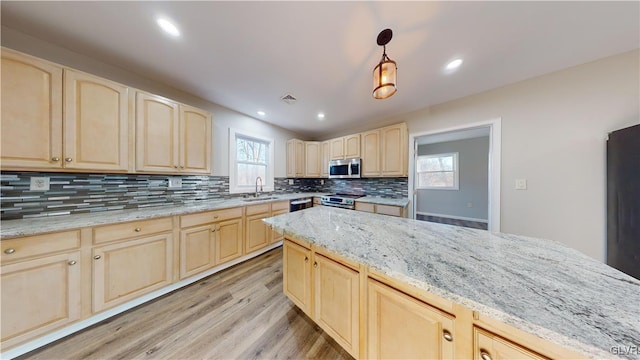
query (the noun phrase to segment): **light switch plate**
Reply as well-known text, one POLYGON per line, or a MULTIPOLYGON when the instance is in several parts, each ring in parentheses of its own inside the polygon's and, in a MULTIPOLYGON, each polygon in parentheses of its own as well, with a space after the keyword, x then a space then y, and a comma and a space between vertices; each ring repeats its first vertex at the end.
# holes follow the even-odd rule
POLYGON ((518 190, 526 190, 527 188, 527 180, 525 179, 516 179, 515 182, 515 189, 518 190))
POLYGON ((288 179, 288 183, 289 185, 293 185, 294 184, 294 180, 292 179, 288 179))
POLYGON ((31 177, 30 180, 30 191, 46 191, 50 190, 50 178, 48 177, 31 177))
POLYGON ((178 177, 169 177, 168 180, 168 187, 169 189, 182 188, 182 178, 178 177))

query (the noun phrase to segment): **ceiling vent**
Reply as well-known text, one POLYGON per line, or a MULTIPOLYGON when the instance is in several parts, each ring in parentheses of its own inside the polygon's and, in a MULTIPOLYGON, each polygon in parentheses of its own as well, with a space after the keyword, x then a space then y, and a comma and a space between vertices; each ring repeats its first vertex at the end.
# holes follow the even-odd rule
POLYGON ((294 96, 290 94, 287 94, 281 97, 282 102, 283 101, 290 105, 294 104, 297 100, 294 96))

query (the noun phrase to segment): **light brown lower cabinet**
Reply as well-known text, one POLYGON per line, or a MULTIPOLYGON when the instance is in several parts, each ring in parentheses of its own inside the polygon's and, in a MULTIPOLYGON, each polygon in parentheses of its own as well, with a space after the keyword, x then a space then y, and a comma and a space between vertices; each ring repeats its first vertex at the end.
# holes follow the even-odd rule
POLYGON ((311 250, 301 246, 293 242, 284 240, 283 249, 283 292, 290 298, 292 302, 308 315, 311 316, 311 250))
POLYGON ((0 266, 1 284, 1 307, 2 321, 0 322, 2 347, 7 348, 60 328, 81 318, 81 290, 80 251, 75 251, 32 259, 0 266))
POLYGON ((508 360, 512 359, 531 360, 541 360, 548 359, 550 358, 538 354, 531 350, 490 332, 475 326, 473 330, 474 336, 474 360, 508 360))
POLYGON ((200 226, 184 229, 180 231, 180 280, 192 276, 215 266, 216 254, 215 235, 217 224, 210 224, 208 225, 200 226))
POLYGON ((168 285, 172 283, 173 237, 171 233, 167 233, 115 243, 109 245, 94 247, 93 252, 93 311, 98 312, 134 299, 140 296, 168 285))
POLYGON ((245 244, 244 253, 247 254, 261 249, 267 246, 271 237, 271 228, 261 220, 270 217, 271 211, 271 204, 258 204, 260 205, 246 206, 246 219, 245 244))
POLYGON ((368 293, 367 298, 368 305, 367 322, 367 354, 369 358, 380 359, 455 359, 455 348, 453 343, 454 325, 455 317, 382 283, 369 278, 367 284, 368 293))
MULTIPOLYGON (((283 240, 284 238, 283 234, 272 229, 272 233, 270 239, 270 243, 272 244, 283 240)), ((287 213, 289 212, 289 209, 281 209, 283 210, 272 211, 271 216, 275 216, 287 213)))

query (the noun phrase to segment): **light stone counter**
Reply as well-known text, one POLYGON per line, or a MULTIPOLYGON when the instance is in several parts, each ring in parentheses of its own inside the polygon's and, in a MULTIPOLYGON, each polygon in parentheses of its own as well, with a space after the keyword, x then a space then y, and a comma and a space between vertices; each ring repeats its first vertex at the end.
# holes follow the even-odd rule
POLYGON ((199 201, 177 205, 172 205, 135 209, 96 212, 92 213, 45 217, 14 220, 3 220, 0 225, 0 239, 6 239, 43 233, 67 230, 93 226, 178 215, 243 206, 288 200, 309 197, 327 195, 323 193, 296 193, 271 195, 265 192, 264 197, 272 196, 276 198, 253 201, 246 201, 241 198, 237 198, 225 200, 199 201))
POLYGON ((409 198, 386 198, 371 196, 366 196, 359 198, 355 199, 356 202, 368 203, 372 203, 382 205, 389 205, 393 206, 406 207, 409 203, 409 198))
MULTIPOLYGON (((278 216, 263 220, 286 235, 298 238, 365 265, 398 280, 454 302, 591 358, 617 358, 611 351, 612 347, 640 347, 640 281, 580 253, 557 242, 513 235, 425 222, 328 207, 315 207, 302 211, 278 216)), ((621 357, 639 358, 637 351, 621 357)))

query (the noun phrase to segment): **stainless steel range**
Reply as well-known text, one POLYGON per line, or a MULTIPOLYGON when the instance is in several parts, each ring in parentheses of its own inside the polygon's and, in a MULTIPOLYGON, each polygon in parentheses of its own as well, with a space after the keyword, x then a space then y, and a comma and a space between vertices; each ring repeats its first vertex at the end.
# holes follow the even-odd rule
POLYGON ((355 199, 362 197, 364 195, 340 194, 332 194, 334 195, 321 196, 321 204, 327 206, 331 206, 344 208, 349 209, 355 209, 355 199))

